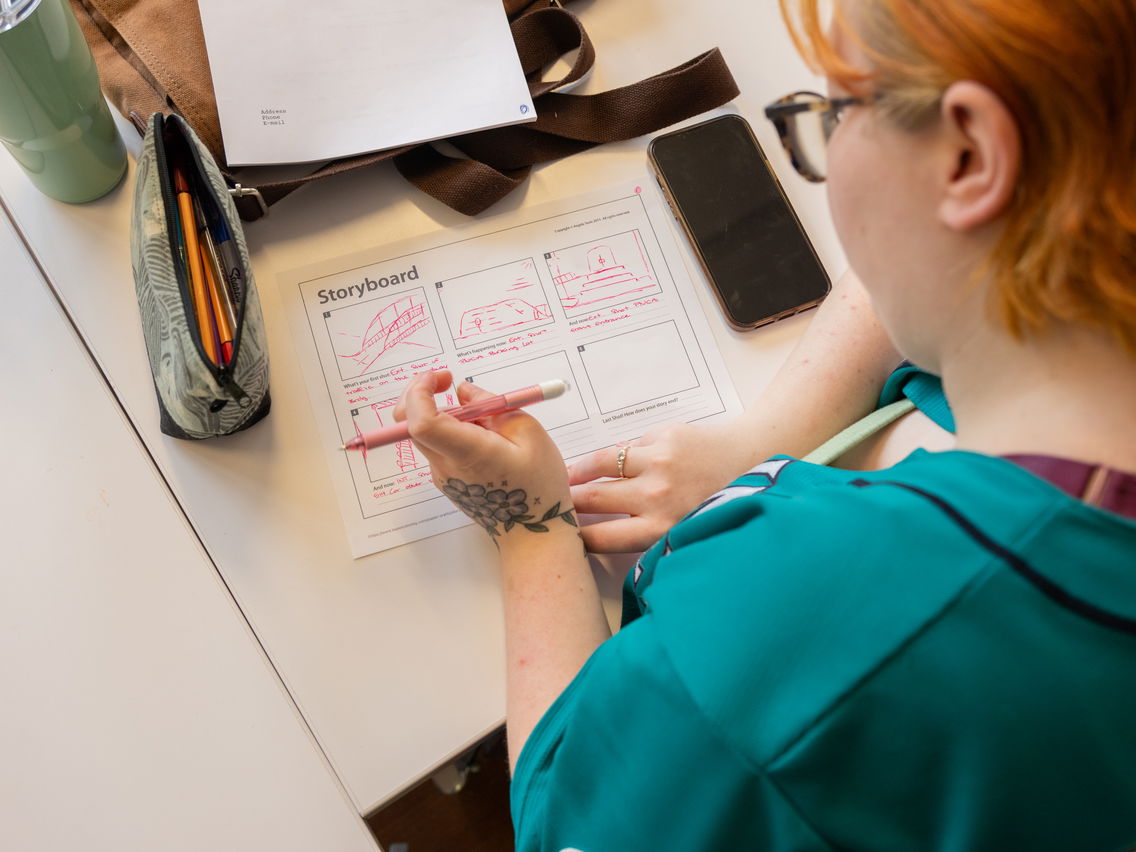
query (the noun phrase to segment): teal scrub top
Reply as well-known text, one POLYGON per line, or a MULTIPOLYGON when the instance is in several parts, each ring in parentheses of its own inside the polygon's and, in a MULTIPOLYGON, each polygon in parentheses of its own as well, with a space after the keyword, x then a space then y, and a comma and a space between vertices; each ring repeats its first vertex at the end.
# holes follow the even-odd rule
POLYGON ((626 582, 626 627, 599 648, 535 728, 518 758, 511 796, 518 851, 729 850, 1120 850, 1136 844, 1136 523, 1078 501, 1009 461, 961 451, 917 452, 890 469, 864 474, 779 457, 766 461, 711 498, 643 556, 626 582))
POLYGON ((941 379, 935 375, 905 361, 890 374, 880 395, 877 407, 882 407, 905 397, 911 400, 917 408, 937 425, 947 431, 955 433, 954 417, 942 388, 941 379))

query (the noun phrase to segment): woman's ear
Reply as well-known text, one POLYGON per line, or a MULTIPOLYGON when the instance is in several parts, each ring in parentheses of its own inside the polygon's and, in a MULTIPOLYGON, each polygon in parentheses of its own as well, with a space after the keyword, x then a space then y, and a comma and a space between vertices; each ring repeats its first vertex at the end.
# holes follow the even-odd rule
POLYGON ((939 218, 948 228, 963 232, 995 220, 1005 209, 1015 194, 1021 162, 1021 142, 1017 124, 1004 102, 989 88, 971 81, 961 81, 951 85, 942 96, 940 114, 946 144, 952 155, 948 162, 952 171, 945 178, 944 192, 939 208, 939 218))

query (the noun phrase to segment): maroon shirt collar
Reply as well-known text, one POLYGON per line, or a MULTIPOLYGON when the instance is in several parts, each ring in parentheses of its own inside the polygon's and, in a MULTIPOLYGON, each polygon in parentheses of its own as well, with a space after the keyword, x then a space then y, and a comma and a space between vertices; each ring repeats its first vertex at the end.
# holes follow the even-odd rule
POLYGON ((1136 474, 1131 473, 1104 466, 1054 456, 1027 454, 1004 455, 1004 458, 1029 471, 1085 503, 1136 520, 1136 474))

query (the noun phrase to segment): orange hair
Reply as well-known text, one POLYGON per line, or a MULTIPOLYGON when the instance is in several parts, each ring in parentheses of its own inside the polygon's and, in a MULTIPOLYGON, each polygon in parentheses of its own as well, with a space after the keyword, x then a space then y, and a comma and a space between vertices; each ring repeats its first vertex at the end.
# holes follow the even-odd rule
POLYGON ((975 80, 997 93, 1015 118, 1022 140, 1022 164, 1017 194, 1004 215, 1004 228, 988 263, 994 305, 1015 337, 1043 330, 1055 321, 1103 328, 1136 357, 1136 4, 1129 0, 858 0, 850 11, 835 7, 832 26, 862 47, 873 69, 866 73, 841 59, 824 30, 817 0, 779 0, 795 44, 809 64, 852 92, 874 92, 882 109, 901 126, 913 128, 937 113, 939 97, 954 80, 975 80))

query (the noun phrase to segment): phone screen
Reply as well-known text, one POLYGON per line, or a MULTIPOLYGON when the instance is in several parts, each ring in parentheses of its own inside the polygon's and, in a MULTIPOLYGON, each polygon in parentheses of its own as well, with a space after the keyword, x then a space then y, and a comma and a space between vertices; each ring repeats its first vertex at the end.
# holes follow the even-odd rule
POLYGON ((815 305, 829 291, 829 279, 750 128, 741 116, 728 115, 657 137, 650 146, 650 158, 669 202, 692 243, 732 326, 749 329, 815 305))

